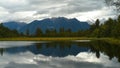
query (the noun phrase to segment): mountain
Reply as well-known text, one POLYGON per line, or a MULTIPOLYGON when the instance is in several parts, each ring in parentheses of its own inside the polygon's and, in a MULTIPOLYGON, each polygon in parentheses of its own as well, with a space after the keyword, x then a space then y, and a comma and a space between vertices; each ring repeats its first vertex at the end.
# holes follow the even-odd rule
POLYGON ((76 19, 77 18, 69 19, 63 17, 59 17, 57 18, 49 18, 41 20, 35 20, 21 28, 20 31, 21 32, 25 33, 27 29, 28 30, 29 30, 31 34, 34 34, 37 28, 40 28, 44 33, 46 30, 47 29, 56 29, 58 32, 60 28, 64 28, 65 30, 70 29, 74 32, 78 31, 79 30, 85 30, 90 28, 90 25, 86 22, 81 22, 76 19))
POLYGON ((16 29, 17 30, 19 31, 22 27, 26 25, 27 24, 23 22, 19 22, 11 21, 9 22, 4 22, 3 25, 8 28, 12 30, 16 29))
POLYGON ((58 33, 60 28, 64 28, 65 30, 70 29, 74 32, 75 32, 79 30, 85 30, 90 28, 90 25, 86 22, 81 22, 76 19, 77 18, 68 19, 63 17, 59 17, 57 18, 48 18, 41 20, 35 20, 28 24, 21 22, 9 21, 11 22, 4 22, 3 25, 8 28, 12 30, 16 29, 17 30, 20 32, 25 33, 27 32, 25 31, 29 29, 30 34, 34 34, 37 28, 40 28, 45 34, 46 29, 50 29, 48 30, 52 29, 56 29, 58 33))

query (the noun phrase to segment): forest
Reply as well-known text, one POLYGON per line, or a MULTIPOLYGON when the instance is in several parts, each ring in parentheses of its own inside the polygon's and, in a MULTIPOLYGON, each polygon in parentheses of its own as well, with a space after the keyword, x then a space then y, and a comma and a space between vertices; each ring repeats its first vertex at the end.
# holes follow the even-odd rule
POLYGON ((80 30, 76 32, 72 32, 72 30, 70 29, 65 30, 64 28, 60 28, 58 33, 56 30, 56 29, 49 30, 48 28, 45 32, 45 33, 39 28, 36 29, 35 34, 30 34, 29 30, 25 30, 27 31, 25 33, 21 33, 16 30, 11 30, 5 27, 4 27, 2 23, 0 25, 0 36, 1 38, 10 37, 91 37, 102 38, 109 37, 116 38, 120 38, 120 29, 119 31, 120 27, 120 14, 117 19, 114 19, 110 18, 103 23, 100 22, 98 18, 94 23, 95 24, 90 25, 90 28, 86 30, 80 30))

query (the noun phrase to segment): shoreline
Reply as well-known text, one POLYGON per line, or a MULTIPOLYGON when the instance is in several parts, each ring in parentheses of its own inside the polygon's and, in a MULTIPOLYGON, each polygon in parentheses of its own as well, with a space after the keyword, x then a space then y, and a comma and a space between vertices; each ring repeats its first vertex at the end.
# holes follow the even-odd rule
POLYGON ((90 37, 18 37, 14 38, 0 38, 0 41, 76 41, 74 40, 79 41, 83 40, 81 41, 85 40, 89 41, 90 39, 92 41, 97 40, 101 40, 107 42, 111 44, 120 44, 120 39, 112 38, 96 38, 92 37, 94 38, 90 37))
POLYGON ((16 38, 0 38, 0 41, 66 41, 79 40, 101 40, 106 38, 95 38, 81 37, 18 37, 16 38))

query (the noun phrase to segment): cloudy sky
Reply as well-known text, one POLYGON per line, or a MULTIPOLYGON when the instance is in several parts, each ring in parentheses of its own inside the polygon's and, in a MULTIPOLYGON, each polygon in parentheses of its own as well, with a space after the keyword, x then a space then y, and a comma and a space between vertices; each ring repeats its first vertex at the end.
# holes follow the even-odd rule
POLYGON ((7 21, 17 21, 28 22, 28 23, 34 20, 38 19, 42 19, 52 17, 61 17, 63 16, 69 18, 74 18, 74 17, 80 20, 80 21, 93 20, 97 19, 98 18, 102 19, 104 18, 113 17, 118 14, 116 13, 118 12, 114 12, 116 11, 112 9, 115 7, 108 7, 105 2, 105 0, 0 0, 0 22, 7 21))

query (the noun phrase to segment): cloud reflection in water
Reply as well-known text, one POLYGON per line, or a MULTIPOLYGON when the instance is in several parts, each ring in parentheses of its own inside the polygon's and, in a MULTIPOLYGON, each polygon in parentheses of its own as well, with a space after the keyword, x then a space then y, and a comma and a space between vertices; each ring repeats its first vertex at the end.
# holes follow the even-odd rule
MULTIPOLYGON (((12 56, 14 55, 10 55, 6 54, 6 57, 2 57, 3 59, 7 58, 6 61, 5 60, 1 60, 5 63, 6 62, 5 66, 2 67, 5 68, 81 68, 79 67, 84 68, 119 68, 120 66, 120 65, 117 60, 117 58, 113 58, 111 61, 108 59, 110 58, 105 55, 101 53, 102 58, 101 56, 98 60, 98 57, 97 59, 94 53, 84 52, 79 53, 77 56, 70 55, 65 57, 59 57, 45 56, 41 54, 40 54, 36 56, 33 54, 29 52, 25 52, 27 53, 22 53, 12 56), (11 57, 9 58, 7 57, 11 57)), ((0 64, 1 66, 1 62, 0 64)))

